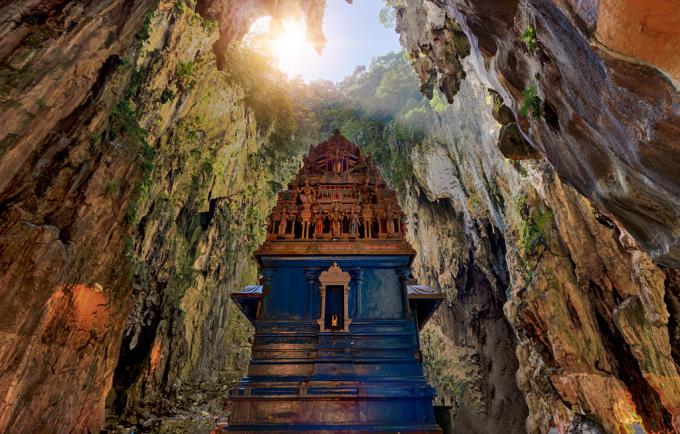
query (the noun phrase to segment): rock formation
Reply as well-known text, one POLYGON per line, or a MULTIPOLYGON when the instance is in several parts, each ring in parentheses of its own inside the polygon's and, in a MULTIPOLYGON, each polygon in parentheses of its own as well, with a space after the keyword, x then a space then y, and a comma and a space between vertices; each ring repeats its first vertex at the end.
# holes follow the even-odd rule
POLYGON ((513 162, 503 159, 495 144, 499 126, 492 117, 492 106, 483 103, 485 94, 470 63, 464 64, 470 69, 453 104, 441 115, 439 131, 421 152, 412 155, 417 180, 404 192, 404 209, 417 224, 411 224, 411 239, 419 253, 416 261, 420 279, 446 290, 450 306, 439 310, 423 342, 433 381, 439 387, 441 403, 451 405, 453 427, 468 432, 492 432, 497 425, 507 427, 507 432, 524 432, 524 416, 528 416, 526 428, 529 433, 548 432, 551 428, 578 433, 580 424, 595 426, 602 432, 627 432, 638 427, 650 432, 671 432, 678 429, 680 385, 677 352, 677 284, 674 271, 660 269, 640 248, 630 235, 564 182, 546 162, 513 162))
MULTIPOLYGON (((238 378, 247 358, 247 329, 228 302, 227 291, 254 277, 247 251, 254 248, 262 235, 261 223, 273 197, 272 183, 281 183, 291 154, 277 150, 265 123, 258 124, 235 70, 218 73, 211 48, 217 26, 194 13, 188 2, 77 2, 17 2, 0 6, 0 72, 2 91, 0 114, 4 127, 0 134, 0 288, 2 323, 0 330, 0 432, 98 432, 104 425, 106 401, 113 421, 163 392, 167 405, 183 404, 181 390, 191 383, 238 378), (275 159, 283 171, 265 177, 258 171, 275 159)), ((237 15, 220 18, 247 22, 263 10, 242 5, 237 15)), ((257 84, 273 98, 282 93, 267 88, 265 79, 257 84)), ((290 138, 294 129, 282 128, 277 139, 290 138)))
MULTIPOLYGON (((298 159, 318 129, 314 115, 290 94, 306 89, 282 90, 275 73, 251 74, 259 60, 232 45, 261 14, 304 16, 319 45, 323 1, 128 1, 4 3, 0 9, 0 184, 0 432, 93 432, 122 425, 145 431, 198 429, 169 419, 182 410, 209 428, 224 410, 226 383, 240 376, 248 358, 250 330, 228 299, 227 292, 255 279, 250 253, 264 238, 264 221, 276 194, 296 171, 298 159)), ((414 266, 420 279, 446 291, 448 299, 423 334, 424 361, 441 403, 450 406, 450 425, 463 432, 551 432, 626 432, 641 428, 654 433, 680 431, 680 286, 678 154, 678 11, 667 1, 636 2, 405 0, 398 9, 398 29, 426 94, 441 92, 453 103, 430 115, 430 129, 414 148, 383 148, 383 168, 398 162, 400 183, 396 185, 418 255, 414 266)))
POLYGON ((464 33, 469 41, 471 59, 483 82, 501 94, 504 101, 518 116, 524 135, 545 157, 564 180, 613 216, 659 264, 676 267, 680 266, 680 191, 678 137, 680 121, 680 72, 680 11, 672 2, 660 1, 649 2, 604 0, 592 2, 568 1, 520 1, 409 0, 399 3, 397 28, 403 45, 410 53, 425 89, 437 84, 450 101, 466 76, 459 60, 467 54, 458 34, 464 33))

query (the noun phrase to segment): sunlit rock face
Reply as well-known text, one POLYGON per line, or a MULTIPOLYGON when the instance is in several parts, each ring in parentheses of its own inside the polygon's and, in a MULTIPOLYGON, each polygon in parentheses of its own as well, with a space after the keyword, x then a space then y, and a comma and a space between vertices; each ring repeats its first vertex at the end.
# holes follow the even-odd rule
POLYGON ((591 202, 560 180, 551 165, 540 161, 515 162, 504 159, 496 144, 500 126, 493 118, 493 98, 489 97, 469 61, 463 63, 469 70, 453 103, 440 116, 440 123, 421 148, 412 155, 416 179, 403 194, 403 207, 410 219, 411 240, 418 253, 414 267, 420 280, 445 289, 450 305, 441 307, 422 337, 426 367, 431 383, 437 387, 439 403, 450 405, 453 432, 513 432, 547 433, 554 427, 560 432, 626 432, 641 428, 649 432, 672 432, 680 428, 680 377, 678 373, 678 282, 676 272, 659 268, 626 231, 595 209, 591 202))
POLYGON ((512 108, 525 135, 553 166, 562 178, 613 216, 658 263, 674 267, 680 266, 680 147, 678 139, 680 122, 679 72, 680 58, 680 12, 672 2, 606 1, 519 1, 407 0, 399 9, 397 30, 406 49, 410 52, 425 87, 432 86, 434 77, 442 92, 451 98, 464 74, 457 67, 461 53, 459 41, 440 37, 446 27, 460 27, 470 41, 472 62, 486 84, 500 93, 508 106, 512 108), (534 101, 537 113, 520 116, 522 105, 534 101), (422 64, 435 65, 431 68, 417 68, 422 64), (427 14, 414 14, 423 9, 427 14))
POLYGON ((107 151, 89 138, 105 120, 125 76, 115 72, 121 57, 127 53, 152 3, 115 1, 84 4, 57 2, 14 2, 1 5, 0 81, 1 87, 0 117, 3 126, 0 136, 0 299, 0 378, 0 432, 94 432, 101 428, 104 417, 104 401, 109 389, 127 308, 130 289, 124 253, 126 203, 134 188, 123 180, 140 178, 142 170, 135 162, 135 152, 109 144, 107 151), (107 195, 107 184, 112 180, 120 180, 118 186, 107 195))
MULTIPOLYGON (((248 253, 258 244, 262 222, 272 195, 271 178, 257 170, 271 159, 261 151, 268 142, 266 127, 259 131, 242 89, 217 70, 211 42, 218 38, 217 26, 192 11, 186 2, 114 1, 81 3, 81 2, 14 2, 0 5, 0 120, 0 295, 0 432, 97 432, 104 427, 106 413, 115 424, 127 414, 133 415, 130 423, 151 431, 136 415, 145 404, 157 401, 164 410, 207 392, 197 386, 194 394, 184 391, 200 383, 221 385, 240 375, 248 358, 248 329, 233 312, 226 295, 228 290, 254 278, 248 253)), ((224 411, 220 398, 206 412, 224 411)), ((262 9, 247 11, 244 4, 241 13, 252 17, 262 9)))

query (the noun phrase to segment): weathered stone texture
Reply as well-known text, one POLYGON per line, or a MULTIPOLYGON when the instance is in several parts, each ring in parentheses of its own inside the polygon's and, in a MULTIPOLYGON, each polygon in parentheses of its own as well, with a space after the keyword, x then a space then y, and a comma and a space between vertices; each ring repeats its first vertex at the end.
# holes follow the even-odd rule
MULTIPOLYGON (((444 63, 458 65, 447 53, 458 50, 461 43, 437 36, 442 23, 452 20, 470 40, 471 60, 485 83, 500 93, 508 106, 518 115, 527 101, 526 90, 535 87, 541 114, 519 119, 519 125, 532 146, 541 152, 562 178, 607 212, 638 241, 658 264, 680 267, 680 156, 679 126, 680 122, 680 98, 678 80, 680 33, 680 9, 672 2, 603 1, 595 2, 539 0, 526 1, 409 0, 401 4, 397 27, 406 50, 420 54, 413 59, 425 88, 433 86, 433 75, 417 65, 444 63), (535 32, 535 40, 523 40, 523 34, 530 26, 535 32), (426 10, 427 14, 412 14, 417 10, 426 10)), ((465 75, 457 68, 436 70, 438 87, 450 100, 458 89, 445 83, 460 81, 465 75)))
MULTIPOLYGON (((258 130, 240 87, 217 70, 211 44, 217 37, 216 26, 192 11, 189 2, 118 1, 80 2, 4 2, 0 7, 0 115, 4 127, 0 134, 0 296, 4 301, 0 307, 0 432, 96 432, 103 428, 109 391, 108 412, 113 421, 150 401, 180 395, 176 400, 183 406, 181 392, 197 384, 238 377, 248 358, 248 330, 229 303, 226 292, 255 277, 248 253, 257 245, 264 213, 272 196, 271 177, 255 177, 257 164, 270 164, 270 157, 259 152, 269 142, 267 127, 258 130)), ((242 10, 235 20, 256 18, 262 9, 242 10)))
POLYGON ((493 100, 484 104, 484 90, 471 69, 454 102, 441 116, 440 128, 422 148, 412 154, 417 181, 405 192, 403 208, 412 220, 410 237, 419 253, 415 266, 421 279, 443 288, 449 295, 449 307, 442 307, 423 337, 427 368, 443 402, 452 405, 453 430, 486 433, 492 426, 508 426, 508 432, 524 432, 524 421, 511 418, 517 414, 525 414, 528 433, 547 433, 551 427, 559 430, 602 429, 606 432, 625 432, 639 426, 650 432, 671 432, 678 429, 680 381, 677 354, 677 284, 674 272, 659 268, 629 234, 568 185, 564 184, 547 162, 512 162, 504 159, 495 144, 499 126, 493 118, 493 100), (522 395, 528 410, 508 409, 522 395), (501 402, 507 411, 498 411, 495 402, 501 402), (515 376, 521 393, 513 389, 515 376), (496 310, 503 304, 504 316, 496 310))

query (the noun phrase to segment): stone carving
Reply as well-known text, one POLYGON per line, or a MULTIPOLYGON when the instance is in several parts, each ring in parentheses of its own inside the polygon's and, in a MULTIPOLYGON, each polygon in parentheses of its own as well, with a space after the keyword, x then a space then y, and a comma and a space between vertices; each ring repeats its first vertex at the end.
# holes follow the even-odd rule
POLYGON ((267 240, 259 252, 288 250, 304 252, 308 250, 303 246, 296 247, 291 241, 309 240, 322 242, 357 241, 359 250, 370 250, 368 242, 380 240, 386 242, 392 241, 391 251, 396 252, 402 250, 410 253, 412 249, 406 241, 406 224, 405 217, 398 204, 395 192, 387 188, 386 183, 370 160, 358 147, 337 132, 326 141, 311 149, 303 160, 303 166, 297 176, 289 185, 287 190, 280 192, 275 206, 267 223, 267 240), (289 243, 286 248, 273 246, 279 243, 289 243))

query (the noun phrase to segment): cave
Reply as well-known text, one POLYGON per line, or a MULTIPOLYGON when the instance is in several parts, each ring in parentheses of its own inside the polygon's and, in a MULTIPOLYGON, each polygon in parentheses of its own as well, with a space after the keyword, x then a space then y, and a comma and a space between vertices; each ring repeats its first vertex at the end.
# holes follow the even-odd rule
POLYGON ((201 0, 23 1, 0 3, 0 339, 0 433, 205 433, 261 431, 519 433, 680 433, 680 283, 680 8, 670 1, 506 1, 426 0, 342 1, 201 0))

